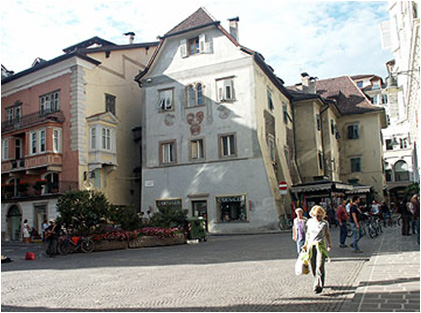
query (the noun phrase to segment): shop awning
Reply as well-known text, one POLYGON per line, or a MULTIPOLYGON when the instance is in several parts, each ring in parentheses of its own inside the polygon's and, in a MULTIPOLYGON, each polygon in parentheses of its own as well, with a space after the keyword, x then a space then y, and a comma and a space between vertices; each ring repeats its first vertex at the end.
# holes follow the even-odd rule
POLYGON ((352 186, 355 187, 351 190, 346 191, 346 194, 357 194, 370 193, 371 191, 371 186, 352 186))

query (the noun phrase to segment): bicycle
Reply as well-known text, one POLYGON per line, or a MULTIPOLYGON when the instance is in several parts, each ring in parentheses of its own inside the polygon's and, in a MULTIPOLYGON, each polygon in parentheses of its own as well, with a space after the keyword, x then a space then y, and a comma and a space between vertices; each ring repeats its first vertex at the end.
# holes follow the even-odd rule
POLYGON ((290 215, 288 214, 284 214, 279 217, 280 221, 279 222, 279 226, 281 230, 290 229, 291 229, 293 225, 293 221, 290 215))
POLYGON ((95 247, 95 244, 91 238, 87 237, 73 237, 67 236, 59 242, 57 249, 58 249, 59 254, 63 255, 67 255, 69 252, 73 252, 78 250, 79 248, 82 252, 87 253, 92 253, 95 247))

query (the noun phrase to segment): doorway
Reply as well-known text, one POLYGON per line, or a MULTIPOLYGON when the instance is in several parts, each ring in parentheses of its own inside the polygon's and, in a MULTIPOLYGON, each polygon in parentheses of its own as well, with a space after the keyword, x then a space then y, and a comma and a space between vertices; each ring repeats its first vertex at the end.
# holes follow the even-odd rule
POLYGON ((192 217, 203 217, 203 218, 205 221, 205 227, 206 233, 208 230, 208 219, 207 204, 207 200, 193 200, 191 201, 192 209, 192 217))
POLYGON ((9 210, 7 215, 8 225, 8 232, 11 241, 19 241, 21 237, 21 229, 22 215, 19 208, 15 205, 14 205, 9 208, 9 210))

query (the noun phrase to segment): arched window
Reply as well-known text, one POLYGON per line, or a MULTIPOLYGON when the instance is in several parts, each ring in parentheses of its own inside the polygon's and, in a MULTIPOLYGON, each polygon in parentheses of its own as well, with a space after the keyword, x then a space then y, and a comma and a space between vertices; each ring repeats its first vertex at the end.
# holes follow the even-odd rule
POLYGON ((196 87, 197 93, 197 105, 199 106, 203 105, 203 99, 202 86, 199 82, 199 85, 198 83, 196 87))
POLYGON ((191 84, 189 87, 188 85, 188 107, 194 107, 195 105, 195 93, 194 88, 191 84))
POLYGON ((198 83, 194 85, 188 85, 186 88, 186 96, 187 98, 186 105, 188 108, 197 106, 201 106, 204 105, 203 92, 204 86, 200 83, 198 83))
POLYGON ((408 167, 406 162, 401 160, 401 161, 396 162, 394 166, 395 177, 395 181, 408 181, 409 179, 409 174, 408 167))

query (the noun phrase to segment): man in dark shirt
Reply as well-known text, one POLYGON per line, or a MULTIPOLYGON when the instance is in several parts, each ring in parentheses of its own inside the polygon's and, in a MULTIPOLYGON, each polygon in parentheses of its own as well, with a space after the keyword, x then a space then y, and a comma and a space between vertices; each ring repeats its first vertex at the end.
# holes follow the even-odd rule
POLYGON ((46 251, 47 255, 52 257, 53 256, 57 254, 57 246, 58 240, 60 233, 60 225, 56 224, 54 220, 50 218, 50 225, 46 230, 46 238, 48 246, 46 251))
POLYGON ((355 252, 357 253, 361 253, 363 251, 359 249, 358 244, 359 241, 362 236, 362 233, 360 225, 360 213, 358 207, 359 204, 361 200, 358 196, 354 196, 352 200, 353 200, 353 202, 350 208, 350 218, 349 220, 351 228, 353 232, 353 239, 352 248, 353 246, 355 252))

